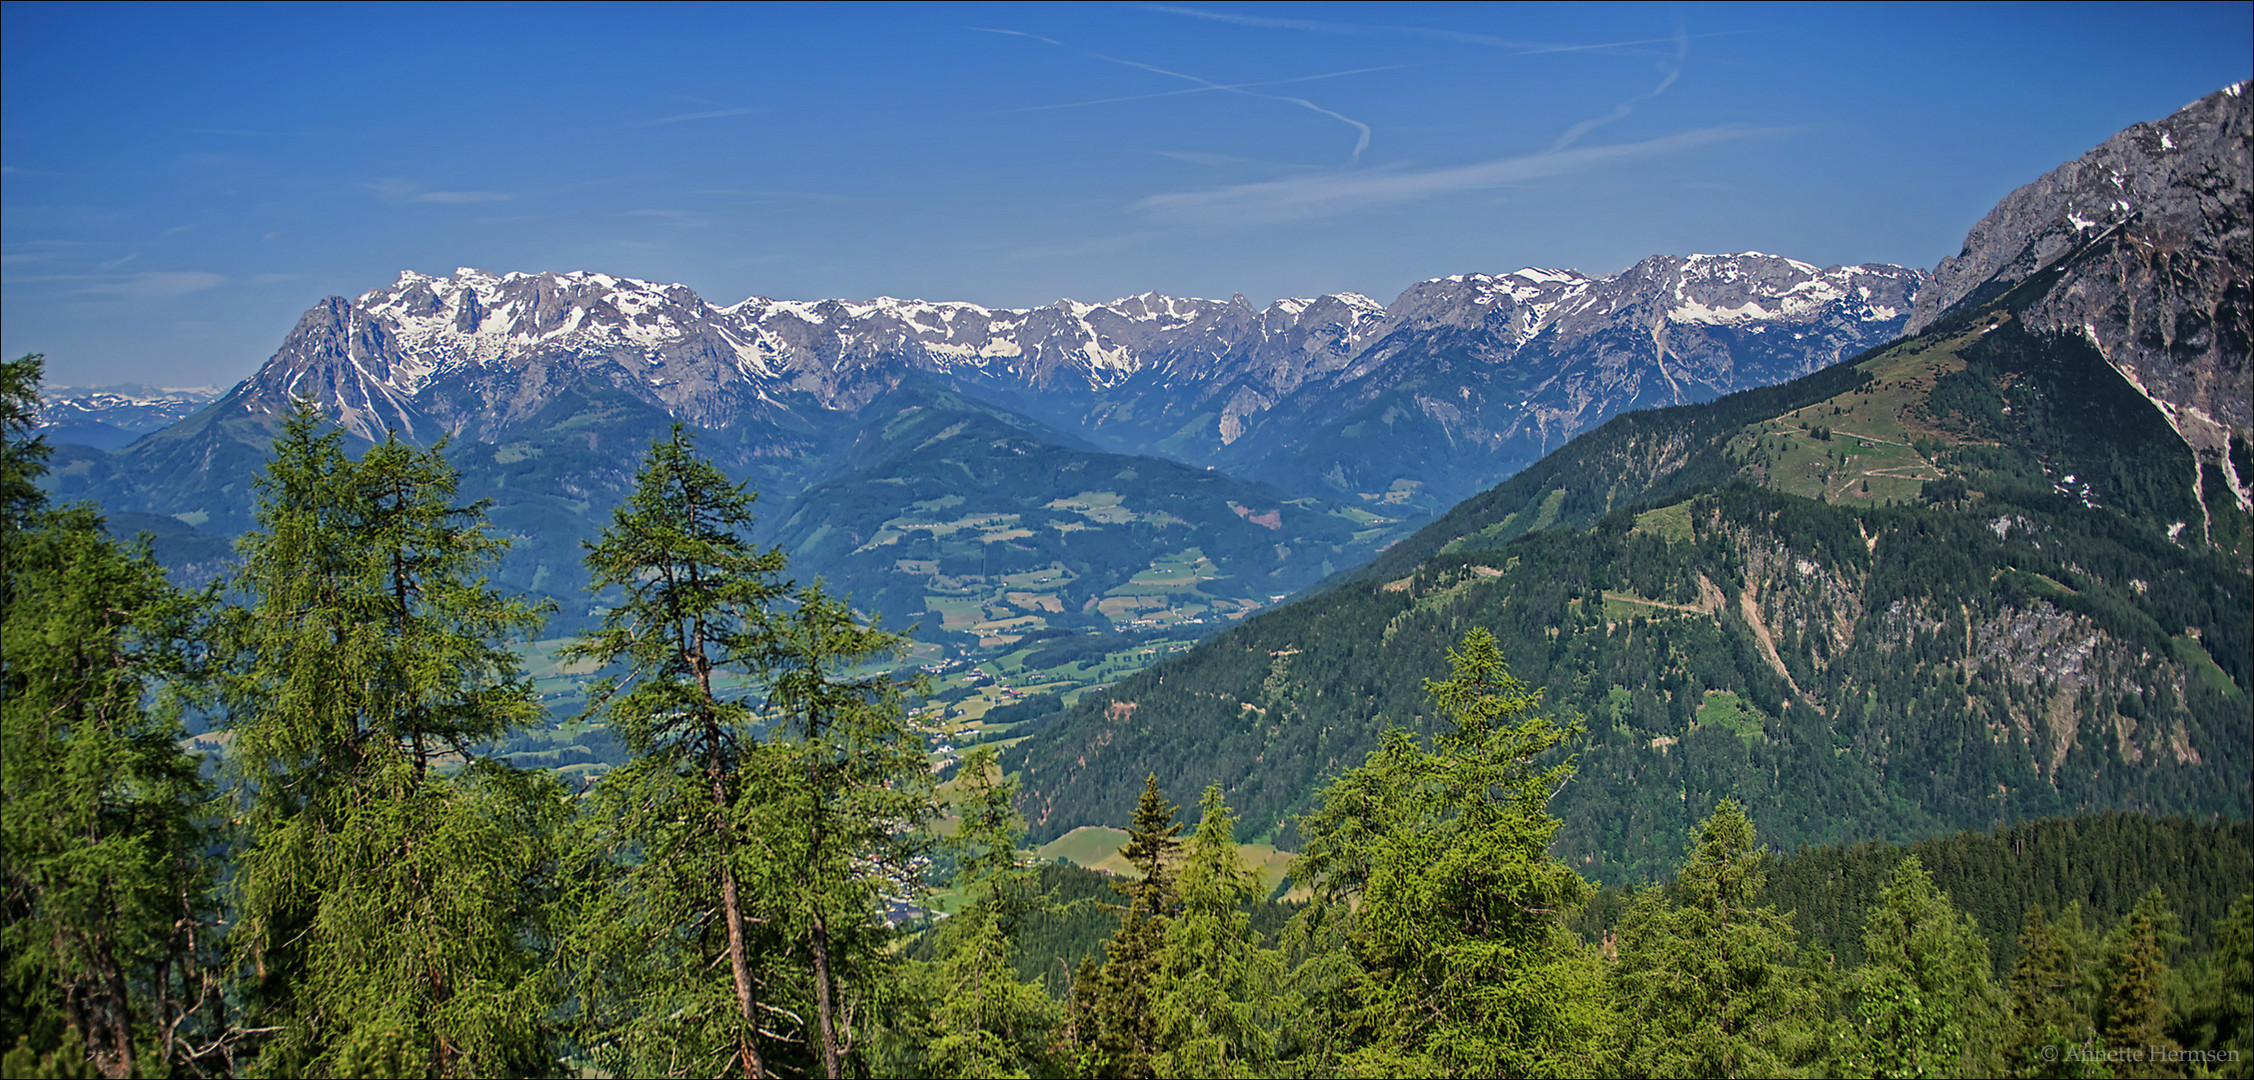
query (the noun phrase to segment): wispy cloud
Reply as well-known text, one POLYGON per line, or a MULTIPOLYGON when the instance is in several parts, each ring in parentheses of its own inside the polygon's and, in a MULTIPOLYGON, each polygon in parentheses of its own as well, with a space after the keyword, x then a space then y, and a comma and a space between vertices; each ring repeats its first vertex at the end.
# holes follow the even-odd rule
MULTIPOLYGON (((1390 34, 1423 37, 1503 49, 1526 55, 1565 52, 1612 52, 1623 53, 1650 52, 1646 47, 1676 44, 1680 36, 1586 43, 1563 43, 1526 40, 1438 28, 1396 24, 1367 24, 1247 15, 1173 5, 1143 5, 1148 10, 1220 23, 1338 35, 1390 34)), ((1719 36, 1747 31, 1719 31, 1696 36, 1719 36)))
POLYGON ((1357 140, 1349 158, 1350 163, 1358 163, 1363 152, 1367 150, 1371 139, 1371 127, 1365 123, 1299 97, 1261 93, 1240 84, 1222 84, 1197 76, 1174 71, 1146 63, 1097 54, 1089 54, 1101 60, 1195 83, 1200 90, 1224 92, 1288 103, 1341 122, 1356 130, 1357 140))
POLYGON ((981 27, 968 27, 974 31, 1002 35, 1029 38, 1054 46, 1062 46, 1063 42, 1040 35, 1012 29, 981 27))
POLYGON ((80 294, 115 296, 137 302, 167 299, 204 291, 225 284, 229 279, 224 275, 207 271, 148 271, 114 278, 89 277, 75 279, 86 282, 73 291, 80 294))
POLYGON ((1012 261, 1032 261, 1061 258, 1074 258, 1115 253, 1141 245, 1151 239, 1151 233, 1134 234, 1099 237, 1073 242, 1016 249, 1008 253, 1007 258, 1012 261))
MULTIPOLYGON (((1357 164, 1371 142, 1371 129, 1368 124, 1300 97, 1265 93, 1254 88, 1325 79, 1392 69, 1380 67, 1255 83, 1223 83, 1134 60, 1090 52, 1083 54, 1091 58, 1193 83, 1193 88, 1145 95, 1132 95, 1015 110, 1010 111, 1039 111, 1045 109, 1071 108, 1205 92, 1222 92, 1287 103, 1343 123, 1357 131, 1356 143, 1349 157, 1349 164, 1357 164)), ((1066 47, 1063 42, 1035 34, 1013 30, 973 27, 977 31, 1030 38, 1053 46, 1066 47)))
POLYGON ((480 191, 427 191, 414 196, 413 201, 427 203, 454 205, 464 205, 511 201, 516 197, 511 193, 480 191))
POLYGON ((1162 221, 1187 224, 1263 224, 1328 217, 1467 191, 1495 188, 1528 181, 1582 173, 1626 162, 1682 152, 1717 144, 1780 134, 1786 129, 1730 125, 1691 130, 1644 141, 1607 146, 1555 150, 1452 167, 1421 169, 1398 167, 1297 177, 1227 186, 1210 190, 1157 194, 1134 203, 1133 208, 1162 221))
MULTIPOLYGON (((1258 82, 1195 86, 1179 89, 1056 104, 1022 107, 1008 112, 1038 112, 1164 98, 1220 91, 1235 92, 1357 75, 1403 69, 1409 65, 1385 65, 1283 79, 1258 82)), ((1133 64, 1144 68, 1148 65, 1133 64)))
POLYGON ((655 119, 647 122, 645 126, 667 125, 693 121, 718 119, 750 115, 773 111, 765 107, 737 107, 699 111, 674 115, 655 119))
POLYGON ((385 179, 364 183, 364 187, 389 202, 408 202, 447 205, 468 205, 512 201, 516 196, 512 193, 485 191, 445 190, 429 190, 419 182, 396 178, 385 179))
POLYGON ((1609 113, 1581 121, 1568 129, 1548 149, 1548 153, 1567 149, 1590 131, 1628 116, 1638 104, 1657 98, 1679 80, 1689 53, 1689 35, 1678 26, 1675 54, 1668 60, 1661 63, 1661 79, 1652 89, 1622 101, 1609 113))

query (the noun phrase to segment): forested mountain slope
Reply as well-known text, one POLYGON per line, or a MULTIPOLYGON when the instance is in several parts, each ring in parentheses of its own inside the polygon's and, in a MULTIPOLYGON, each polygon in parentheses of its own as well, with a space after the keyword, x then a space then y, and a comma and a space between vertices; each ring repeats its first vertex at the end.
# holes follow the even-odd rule
MULTIPOLYGON (((2165 298, 2209 297, 2195 322, 2215 349, 2182 359, 2224 378, 2244 363, 2245 221, 2236 208, 2194 199, 2207 214, 2118 215, 2113 227, 2082 229, 2045 264, 1969 291, 1918 335, 1791 383, 1692 406, 1625 415, 1455 510, 1335 587, 1083 701, 1014 751, 1036 837, 1118 817, 1145 770, 1223 784, 1248 826, 1290 844, 1290 820, 1327 775, 1361 760, 1388 724, 1426 728, 1421 678, 1437 675, 1440 650, 1473 625, 1492 629, 1520 678, 1548 689, 1548 706, 1586 719, 1578 779, 1558 799, 1558 853, 1606 880, 1648 877, 1670 864, 1685 832, 1717 797, 1732 793, 1780 846, 1990 827, 2031 817, 2119 809, 2244 817, 2253 807, 2254 578, 2248 574, 2248 431, 2232 430, 2226 455, 2184 431, 2190 403, 2128 378, 2103 332, 2059 332, 2050 314, 2160 237, 2216 257, 2182 265, 2165 298)), ((2162 123, 2161 135, 2194 121, 2244 131, 2244 99, 2225 91, 2162 123)))

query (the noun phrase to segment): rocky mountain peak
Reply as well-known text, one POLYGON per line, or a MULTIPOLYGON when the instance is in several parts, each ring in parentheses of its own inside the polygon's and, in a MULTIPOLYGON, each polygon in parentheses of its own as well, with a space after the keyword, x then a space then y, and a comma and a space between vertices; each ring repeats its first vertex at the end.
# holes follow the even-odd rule
POLYGON ((2254 441, 2254 381, 2248 368, 2254 321, 2249 269, 2254 263, 2254 229, 2250 229, 2250 177, 2254 177, 2254 109, 2244 81, 2209 95, 2161 120, 2133 125, 2082 156, 2011 193, 1972 229, 1960 254, 1942 262, 1908 325, 1912 332, 1929 325, 1953 308, 1994 296, 2049 268, 2060 276, 2020 313, 2032 330, 2082 335, 2155 404, 2246 507, 2254 477, 2244 475, 2244 446, 2254 441))

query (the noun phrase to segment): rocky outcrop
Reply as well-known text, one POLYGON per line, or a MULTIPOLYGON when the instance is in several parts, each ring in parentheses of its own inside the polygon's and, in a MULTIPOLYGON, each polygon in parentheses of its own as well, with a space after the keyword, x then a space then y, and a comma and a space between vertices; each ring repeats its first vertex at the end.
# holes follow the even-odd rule
POLYGON ((1955 308, 2001 294, 2047 268, 2058 276, 2019 310, 2031 329, 2083 336, 2164 412, 2179 433, 2229 485, 2243 508, 2254 477, 2241 475, 2246 450, 2231 453, 2231 441, 2254 442, 2254 379, 2250 379, 2249 346, 2254 337, 2254 297, 2248 271, 2254 263, 2254 227, 2250 227, 2249 178, 2254 172, 2254 108, 2244 82, 2216 92, 2159 121, 2135 125, 2002 200, 1968 235, 1962 254, 1942 261, 1907 326, 1914 334, 1955 308))

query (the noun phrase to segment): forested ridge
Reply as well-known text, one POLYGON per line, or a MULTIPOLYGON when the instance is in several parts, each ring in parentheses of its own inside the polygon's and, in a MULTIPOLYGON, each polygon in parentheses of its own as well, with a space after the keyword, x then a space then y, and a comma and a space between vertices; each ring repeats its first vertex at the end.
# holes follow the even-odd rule
POLYGON ((2028 333, 2012 308, 2047 286, 2055 268, 1922 334, 1797 381, 1701 405, 1624 415, 1457 510, 1317 596, 1253 618, 1202 646, 1082 699, 1009 751, 1007 763, 1027 776, 1026 812, 1037 840, 1122 814, 1143 771, 1156 764, 1190 784, 1220 782, 1253 836, 1295 847, 1291 823, 1326 778, 1369 752, 1388 723, 1428 732, 1435 719, 1405 675, 1433 676, 1439 651, 1473 625, 1489 627, 1520 674, 1546 689, 1545 707, 1585 720, 1580 780, 1561 797, 1559 851, 1599 881, 1651 881, 1675 863, 1674 842, 1718 796, 1732 793, 1785 848, 1877 837, 1893 842, 2038 818, 2117 810, 2242 818, 2254 809, 2254 574, 2248 573, 2248 516, 2149 403, 2082 340, 2028 333))
MULTIPOLYGON (((1715 492, 1677 518, 1622 513, 1590 544, 1541 533, 1494 559, 1454 556, 1378 593, 1400 605, 1364 630, 1399 663, 1364 688, 1418 701, 1420 730, 1380 723, 1365 746, 1338 743, 1291 825, 1293 895, 1279 903, 1238 851, 1239 811, 1223 784, 1145 771, 1121 813, 1131 874, 1109 882, 1028 863, 1018 774, 981 746, 940 786, 896 656, 906 644, 751 542, 750 494, 701 457, 684 429, 654 443, 585 562, 605 606, 564 655, 595 673, 587 714, 624 748, 627 762, 580 791, 495 753, 541 712, 512 644, 532 637, 548 611, 489 584, 503 542, 440 453, 386 440, 356 457, 307 409, 281 427, 232 580, 187 591, 83 506, 53 507, 35 485, 45 449, 27 434, 38 361, 0 368, 0 558, 6 566, 0 681, 1 1050, 8 1075, 652 1076, 1969 1075, 2242 1074, 2254 1003, 2254 909, 2245 826, 2113 814, 1891 847, 1854 845, 1772 856, 1728 775, 1661 791, 1699 818, 1621 859, 1665 887, 1600 890, 1576 847, 1576 791, 1609 781, 1583 719, 1555 707, 1590 663, 1538 648, 1504 661, 1540 619, 1628 623, 1623 663, 1691 681, 1747 644, 1711 595, 1767 580, 1728 538, 1762 516, 1799 512, 1768 492, 1715 492), (1608 597, 1577 558, 1633 569, 1636 598, 1608 597), (1670 638, 1611 603, 1677 611, 1688 636, 1670 638), (1202 788, 1193 828, 1166 795, 1202 788), (184 737, 191 712, 215 725, 200 743, 184 737)), ((2092 600, 2058 610, 2157 643, 2139 617, 2196 615, 2205 591, 2150 588, 2115 604, 2092 570, 2037 561, 2032 540, 2015 571, 2092 600)), ((1819 676, 1785 667, 1766 688, 1694 700, 1711 682, 1670 685, 1730 747, 1759 748, 1819 676)), ((1826 510, 1800 525, 1807 552, 1883 574, 1890 535, 1933 524, 1915 512, 1826 510)), ((1314 648, 1250 652, 1262 696, 1234 706, 1278 726, 1306 721, 1325 684, 1314 648)), ((2141 716, 2202 721, 2191 690, 2159 681, 2141 716)), ((2126 571, 2197 575, 2198 564, 2123 545, 2126 571)), ((1634 694, 1598 724, 1646 723, 1634 694)), ((2225 702, 2245 674, 2212 663, 2225 702)))

